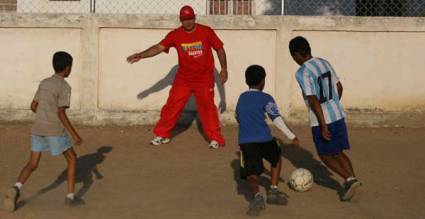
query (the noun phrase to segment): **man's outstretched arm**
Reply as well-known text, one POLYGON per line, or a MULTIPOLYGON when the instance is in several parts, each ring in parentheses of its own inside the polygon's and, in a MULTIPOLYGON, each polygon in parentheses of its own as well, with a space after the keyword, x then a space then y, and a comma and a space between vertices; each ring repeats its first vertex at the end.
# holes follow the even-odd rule
POLYGON ((160 44, 156 44, 145 50, 139 53, 136 53, 128 57, 127 58, 127 63, 128 61, 131 65, 132 64, 139 61, 141 59, 152 57, 157 55, 165 50, 165 48, 164 46, 160 44))

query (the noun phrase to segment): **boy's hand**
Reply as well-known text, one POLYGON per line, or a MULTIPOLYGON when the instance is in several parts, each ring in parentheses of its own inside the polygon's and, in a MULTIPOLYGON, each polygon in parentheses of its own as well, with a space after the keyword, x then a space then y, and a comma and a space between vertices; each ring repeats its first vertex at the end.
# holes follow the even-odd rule
POLYGON ((292 144, 298 146, 300 146, 300 143, 298 137, 296 137, 292 140, 292 144))
POLYGON ((326 125, 322 127, 321 128, 322 137, 327 141, 330 141, 331 139, 331 135, 329 131, 328 132, 328 128, 326 125))
POLYGON ((73 138, 74 142, 74 145, 81 145, 83 141, 81 137, 77 135, 78 136, 74 136, 73 138))

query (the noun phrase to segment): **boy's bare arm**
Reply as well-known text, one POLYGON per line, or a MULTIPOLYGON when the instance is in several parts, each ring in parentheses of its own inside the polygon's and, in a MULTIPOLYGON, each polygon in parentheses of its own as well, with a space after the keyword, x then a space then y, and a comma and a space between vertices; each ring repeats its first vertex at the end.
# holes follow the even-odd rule
POLYGON ((340 100, 342 98, 343 88, 342 84, 339 82, 337 82, 337 89, 339 97, 340 100))
POLYGON ((72 139, 73 137, 74 143, 75 145, 79 145, 82 143, 82 139, 81 138, 76 131, 70 122, 66 114, 66 107, 58 107, 58 116, 60 120, 64 126, 71 135, 72 139))
POLYGON ((325 121, 324 115, 320 104, 316 96, 312 95, 308 95, 310 96, 307 96, 308 102, 312 109, 318 119, 319 124, 321 129, 322 135, 322 137, 326 140, 330 140, 331 138, 330 134, 328 130, 327 125, 325 121))
POLYGON ((34 100, 33 100, 30 107, 32 112, 36 113, 38 105, 38 102, 34 100))

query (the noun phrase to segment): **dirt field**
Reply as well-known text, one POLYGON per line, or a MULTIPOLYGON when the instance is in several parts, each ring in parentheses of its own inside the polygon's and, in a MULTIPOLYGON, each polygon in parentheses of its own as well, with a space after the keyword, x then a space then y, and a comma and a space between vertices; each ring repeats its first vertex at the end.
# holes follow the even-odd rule
MULTIPOLYGON (((66 188, 66 180, 63 174, 65 163, 63 156, 53 157, 48 154, 43 155, 40 166, 24 187, 19 209, 13 214, 0 210, 0 219, 13 218, 155 218, 244 218, 248 203, 246 199, 247 185, 242 181, 237 180, 238 170, 237 143, 237 126, 227 126, 222 129, 227 141, 227 146, 219 150, 209 150, 205 141, 195 127, 187 129, 183 128, 171 144, 157 147, 149 146, 152 127, 143 126, 121 127, 78 127, 85 143, 75 148, 79 156, 79 167, 81 171, 78 176, 77 191, 86 202, 85 206, 70 209, 63 205, 66 188)), ((391 128, 350 128, 349 132, 352 148, 350 154, 357 174, 364 184, 364 191, 360 201, 355 203, 344 203, 339 201, 338 194, 340 179, 328 172, 318 160, 314 151, 309 127, 294 127, 301 140, 302 147, 285 145, 283 149, 284 165, 282 177, 285 181, 278 186, 290 196, 288 207, 268 206, 260 218, 425 218, 425 197, 423 193, 425 186, 425 129, 391 128), (316 182, 311 190, 305 193, 297 193, 289 189, 286 183, 290 173, 296 167, 305 167, 313 171, 316 182)), ((0 124, 0 196, 14 183, 19 172, 29 157, 30 124, 0 124)), ((260 180, 264 186, 269 183, 267 174, 260 180)))

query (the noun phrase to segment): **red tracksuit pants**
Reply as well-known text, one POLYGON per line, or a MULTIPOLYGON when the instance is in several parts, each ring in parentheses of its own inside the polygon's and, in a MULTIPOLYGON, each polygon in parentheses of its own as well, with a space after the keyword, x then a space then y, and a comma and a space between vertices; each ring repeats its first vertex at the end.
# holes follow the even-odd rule
POLYGON ((160 118, 153 131, 156 136, 165 137, 171 137, 171 133, 175 126, 185 105, 192 94, 194 95, 198 111, 198 115, 205 133, 209 140, 216 140, 220 145, 224 145, 225 143, 223 136, 221 135, 220 124, 219 122, 217 108, 214 103, 214 91, 213 87, 207 86, 192 87, 187 85, 173 84, 172 88, 171 88, 167 102, 163 107, 160 114, 160 118))

